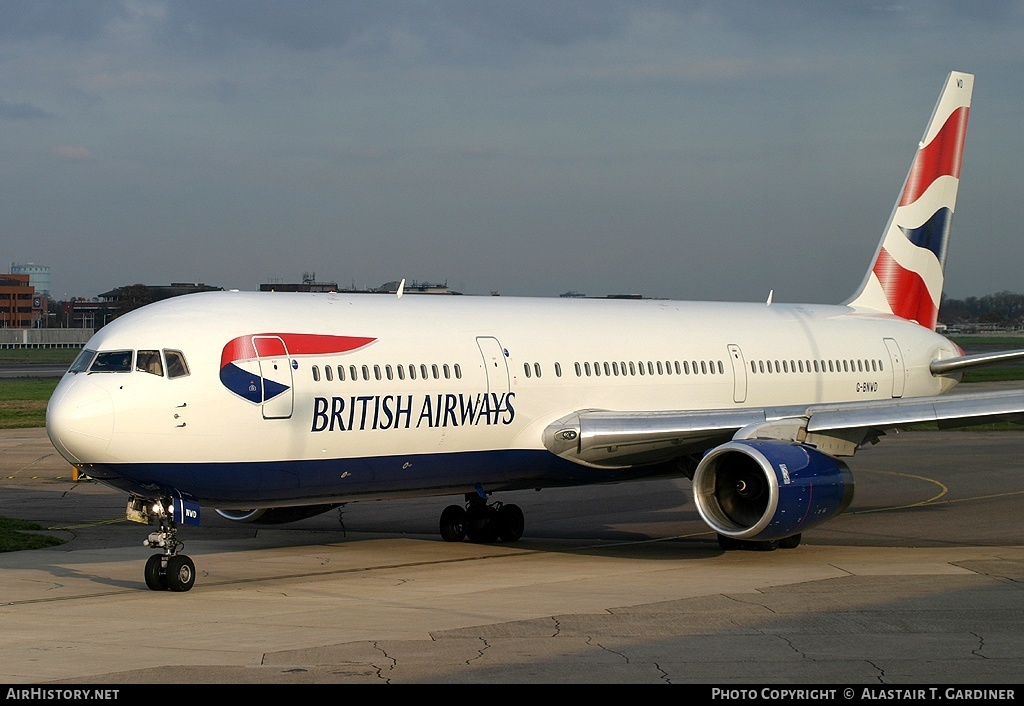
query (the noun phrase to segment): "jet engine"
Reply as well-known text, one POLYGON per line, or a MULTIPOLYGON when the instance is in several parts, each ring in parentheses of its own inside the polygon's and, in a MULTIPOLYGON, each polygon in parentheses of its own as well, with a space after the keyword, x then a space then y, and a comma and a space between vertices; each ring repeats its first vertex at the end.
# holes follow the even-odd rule
POLYGON ((697 466, 693 479, 694 500, 701 518, 722 536, 736 540, 771 541, 792 537, 843 512, 852 501, 854 490, 853 476, 846 464, 812 447, 791 441, 768 439, 744 439, 725 443, 709 451, 697 466))
POLYGON ((283 524, 297 521, 318 515, 328 511, 338 506, 338 504, 323 504, 317 505, 273 508, 264 508, 244 510, 229 510, 215 509, 219 515, 234 522, 250 524, 267 525, 283 524))

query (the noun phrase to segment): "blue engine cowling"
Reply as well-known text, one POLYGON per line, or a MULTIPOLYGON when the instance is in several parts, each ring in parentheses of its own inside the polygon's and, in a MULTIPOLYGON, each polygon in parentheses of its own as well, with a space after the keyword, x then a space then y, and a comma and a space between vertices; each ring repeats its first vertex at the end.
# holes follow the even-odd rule
POLYGON ((721 535, 738 540, 772 541, 790 537, 842 513, 852 501, 854 490, 853 476, 846 464, 811 447, 790 441, 749 439, 728 442, 709 451, 697 466, 693 479, 694 501, 703 520, 721 535))

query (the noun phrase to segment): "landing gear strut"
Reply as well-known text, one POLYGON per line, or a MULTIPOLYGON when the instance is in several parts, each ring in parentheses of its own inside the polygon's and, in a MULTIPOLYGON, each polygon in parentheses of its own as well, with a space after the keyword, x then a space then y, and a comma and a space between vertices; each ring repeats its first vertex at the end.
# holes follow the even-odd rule
POLYGON ((525 520, 523 512, 517 505, 498 502, 488 504, 484 498, 477 494, 467 494, 465 506, 451 505, 445 508, 440 519, 440 532, 443 539, 449 542, 461 541, 466 538, 475 543, 492 543, 498 541, 511 542, 519 540, 524 532, 525 520))
POLYGON ((167 498, 153 501, 133 496, 128 502, 127 515, 129 519, 150 524, 155 520, 158 524, 160 530, 150 533, 149 537, 143 542, 144 546, 162 549, 162 553, 157 553, 150 556, 145 567, 144 574, 147 587, 154 591, 169 590, 175 592, 185 592, 193 587, 196 575, 194 563, 187 555, 177 553, 185 546, 176 536, 177 526, 173 516, 173 502, 167 498))

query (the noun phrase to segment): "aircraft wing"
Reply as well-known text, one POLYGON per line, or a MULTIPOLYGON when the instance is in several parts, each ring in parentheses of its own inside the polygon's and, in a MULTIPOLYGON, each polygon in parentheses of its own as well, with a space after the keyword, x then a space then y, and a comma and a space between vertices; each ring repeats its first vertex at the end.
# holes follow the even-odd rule
POLYGON ((876 440, 888 430, 926 422, 937 422, 942 427, 968 426, 998 420, 1024 423, 1024 390, 1014 390, 886 400, 826 404, 801 407, 749 408, 722 410, 637 412, 633 411, 581 410, 561 418, 544 430, 544 444, 552 453, 583 465, 601 468, 619 468, 663 462, 704 452, 731 439, 771 438, 792 440, 812 445, 826 453, 839 456, 850 456, 863 442, 876 440))

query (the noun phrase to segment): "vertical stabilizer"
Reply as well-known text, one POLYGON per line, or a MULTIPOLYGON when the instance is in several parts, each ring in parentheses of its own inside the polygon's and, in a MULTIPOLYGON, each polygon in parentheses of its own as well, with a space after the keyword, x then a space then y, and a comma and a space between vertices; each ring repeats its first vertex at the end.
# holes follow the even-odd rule
POLYGON ((893 314, 934 330, 941 298, 944 268, 952 218, 955 206, 974 79, 972 74, 952 71, 947 78, 869 270, 860 288, 846 304, 893 314))

